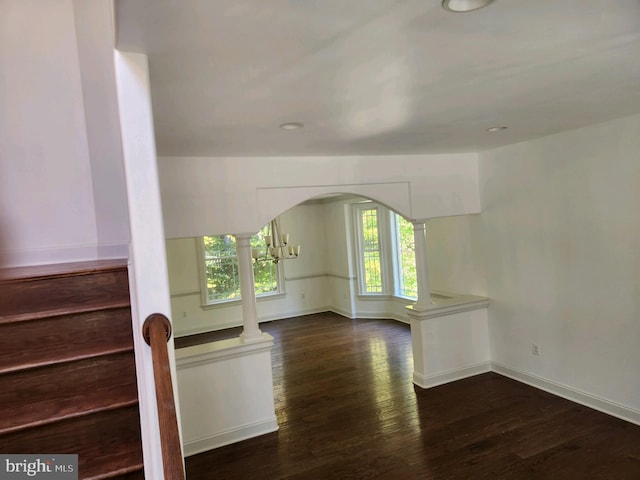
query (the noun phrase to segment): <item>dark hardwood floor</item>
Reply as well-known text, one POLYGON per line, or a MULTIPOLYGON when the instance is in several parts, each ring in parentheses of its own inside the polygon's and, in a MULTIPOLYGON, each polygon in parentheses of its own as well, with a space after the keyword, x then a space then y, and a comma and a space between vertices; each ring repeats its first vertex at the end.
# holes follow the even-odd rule
MULTIPOLYGON (((640 480, 640 427, 576 404, 493 373, 485 374, 427 390, 412 385, 412 355, 409 327, 391 320, 353 320, 327 313, 261 324, 261 329, 275 337, 273 353, 274 395, 280 431, 186 458, 187 480, 212 479, 496 479, 577 479, 640 480)), ((177 340, 178 346, 238 335, 239 329, 177 340)))

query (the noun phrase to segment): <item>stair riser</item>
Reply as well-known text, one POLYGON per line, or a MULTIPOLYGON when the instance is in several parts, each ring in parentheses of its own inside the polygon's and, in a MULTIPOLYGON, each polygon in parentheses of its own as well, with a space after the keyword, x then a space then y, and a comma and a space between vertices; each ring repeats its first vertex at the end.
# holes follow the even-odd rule
POLYGON ((130 464, 142 464, 141 442, 138 407, 136 406, 103 412, 16 433, 0 436, 0 451, 18 454, 22 453, 79 454, 79 470, 80 478, 91 477, 104 469, 102 462, 109 463, 109 470, 118 470, 130 464))
POLYGON ((140 471, 133 472, 115 477, 113 477, 113 480, 144 480, 144 474, 142 470, 138 470, 140 471))
POLYGON ((115 404, 131 404, 137 402, 137 392, 134 355, 132 351, 102 357, 26 370, 11 374, 0 375, 0 433, 19 428, 21 426, 55 421, 68 416, 110 408, 115 404))
POLYGON ((117 302, 125 302, 129 301, 128 276, 127 271, 123 269, 105 272, 84 274, 76 276, 66 276, 9 282, 3 284, 0 300, 0 315, 17 315, 32 312, 78 306, 102 304, 107 305, 117 302))
POLYGON ((113 309, 10 324, 0 324, 0 372, 14 369, 20 366, 55 362, 62 359, 132 348, 133 339, 130 308, 113 309))

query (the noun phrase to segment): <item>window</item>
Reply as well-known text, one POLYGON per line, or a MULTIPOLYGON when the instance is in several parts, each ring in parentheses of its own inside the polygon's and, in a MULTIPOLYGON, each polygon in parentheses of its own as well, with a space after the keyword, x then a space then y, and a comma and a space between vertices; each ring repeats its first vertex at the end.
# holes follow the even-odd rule
POLYGON ((401 297, 417 298, 417 286, 415 264, 415 249, 413 231, 413 225, 401 216, 373 202, 354 204, 357 237, 359 284, 361 295, 393 295, 401 297))
POLYGON ((364 293, 382 293, 382 278, 380 237, 378 219, 378 207, 361 209, 360 213, 362 237, 361 240, 361 246, 364 279, 364 293))
POLYGON ((395 236, 397 240, 397 246, 396 250, 397 256, 397 266, 398 291, 401 296, 412 298, 417 298, 416 262, 415 261, 415 242, 413 225, 403 217, 392 212, 391 215, 395 225, 395 236))
MULTIPOLYGON (((208 236, 202 237, 202 253, 204 269, 203 276, 203 281, 206 286, 206 293, 203 293, 204 304, 213 304, 241 298, 237 256, 235 236, 229 235, 221 235, 219 236, 208 236)), ((256 296, 263 296, 280 292, 280 283, 278 267, 270 261, 253 262, 255 290, 256 296)), ((252 247, 263 247, 264 239, 268 226, 264 226, 251 240, 252 247)))

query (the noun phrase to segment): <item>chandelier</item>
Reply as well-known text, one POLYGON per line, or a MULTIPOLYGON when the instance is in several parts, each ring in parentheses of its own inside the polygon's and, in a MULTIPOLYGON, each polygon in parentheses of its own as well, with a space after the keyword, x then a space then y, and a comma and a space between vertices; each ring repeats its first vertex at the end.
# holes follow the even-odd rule
POLYGON ((264 239, 266 246, 264 257, 260 248, 252 248, 251 250, 253 261, 272 261, 276 264, 281 260, 294 259, 298 257, 300 253, 300 245, 293 245, 289 243, 289 233, 281 233, 280 223, 278 217, 269 223, 268 234, 264 235, 264 239))

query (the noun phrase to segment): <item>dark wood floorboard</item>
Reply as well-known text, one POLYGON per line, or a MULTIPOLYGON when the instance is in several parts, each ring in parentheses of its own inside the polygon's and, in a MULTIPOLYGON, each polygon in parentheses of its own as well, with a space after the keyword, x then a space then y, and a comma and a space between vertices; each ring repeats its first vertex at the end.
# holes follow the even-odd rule
MULTIPOLYGON (((261 329, 276 338, 272 354, 276 413, 280 429, 273 433, 189 457, 186 462, 188 480, 213 479, 438 479, 489 479, 640 480, 640 427, 584 407, 493 373, 488 373, 427 390, 413 387, 411 341, 408 326, 391 320, 350 320, 338 315, 326 313, 261 324, 261 329)), ((238 335, 239 329, 225 331, 177 340, 176 345, 183 346, 238 335)))

